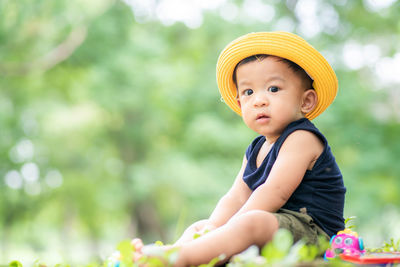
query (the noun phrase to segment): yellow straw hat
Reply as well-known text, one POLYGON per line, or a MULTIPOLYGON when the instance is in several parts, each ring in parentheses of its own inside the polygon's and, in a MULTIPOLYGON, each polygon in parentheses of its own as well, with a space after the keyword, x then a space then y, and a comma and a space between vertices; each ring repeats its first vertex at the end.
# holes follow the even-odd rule
POLYGON ((294 34, 286 32, 258 32, 254 33, 250 33, 238 38, 227 45, 221 53, 218 59, 216 71, 217 73, 217 83, 221 94, 226 104, 239 115, 241 115, 241 110, 236 100, 237 92, 233 79, 233 73, 236 65, 243 59, 256 54, 266 54, 276 56, 287 59, 294 62, 304 69, 313 80, 313 87, 317 93, 318 99, 316 107, 310 112, 305 115, 308 119, 312 120, 322 113, 333 101, 337 94, 338 84, 337 78, 332 68, 322 55, 302 38, 294 34))

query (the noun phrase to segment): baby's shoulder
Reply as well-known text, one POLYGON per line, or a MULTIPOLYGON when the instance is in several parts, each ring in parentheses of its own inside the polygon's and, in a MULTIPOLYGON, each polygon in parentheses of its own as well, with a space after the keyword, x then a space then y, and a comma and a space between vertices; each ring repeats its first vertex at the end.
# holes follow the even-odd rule
POLYGON ((292 152, 290 153, 296 152, 304 155, 305 154, 311 155, 314 158, 319 156, 324 151, 325 145, 321 138, 313 132, 306 130, 299 129, 294 131, 287 136, 282 145, 280 151, 286 152, 292 152))

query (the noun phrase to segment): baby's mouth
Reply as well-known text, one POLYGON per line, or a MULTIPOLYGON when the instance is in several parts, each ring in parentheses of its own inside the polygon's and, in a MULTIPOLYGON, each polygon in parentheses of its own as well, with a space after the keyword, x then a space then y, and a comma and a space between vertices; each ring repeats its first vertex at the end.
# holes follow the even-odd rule
POLYGON ((257 114, 256 120, 269 119, 270 117, 268 115, 264 114, 259 114, 258 116, 257 114))

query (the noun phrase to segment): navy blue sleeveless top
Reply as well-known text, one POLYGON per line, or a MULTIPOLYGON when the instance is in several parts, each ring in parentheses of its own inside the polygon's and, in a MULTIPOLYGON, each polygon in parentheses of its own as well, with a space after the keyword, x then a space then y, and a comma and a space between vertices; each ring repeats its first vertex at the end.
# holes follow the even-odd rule
POLYGON ((258 169, 256 163, 257 156, 261 147, 266 140, 264 136, 257 136, 247 149, 246 154, 248 162, 244 172, 243 179, 250 189, 254 190, 266 181, 278 155, 280 148, 288 136, 296 130, 306 130, 312 132, 323 142, 324 148, 323 152, 317 160, 312 170, 307 170, 302 181, 286 203, 281 208, 298 211, 305 206, 307 212, 320 227, 330 236, 334 235, 339 231, 344 229, 343 209, 346 189, 343 183, 342 175, 333 155, 326 139, 320 131, 306 118, 302 118, 289 124, 274 144, 258 169))

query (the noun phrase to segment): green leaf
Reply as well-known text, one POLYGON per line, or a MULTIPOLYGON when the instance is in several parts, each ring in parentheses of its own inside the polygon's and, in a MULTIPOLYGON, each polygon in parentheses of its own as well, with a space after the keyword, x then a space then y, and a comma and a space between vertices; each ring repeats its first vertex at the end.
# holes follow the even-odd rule
POLYGON ((13 261, 9 263, 9 267, 23 267, 22 263, 16 260, 13 261))
MULTIPOLYGON (((346 218, 344 222, 345 224, 346 225, 347 225, 347 223, 352 221, 356 219, 358 217, 354 216, 349 216, 351 217, 346 218)), ((346 226, 347 227, 345 228, 350 228, 348 227, 346 226)))
POLYGON ((159 246, 163 246, 164 245, 162 241, 158 240, 155 242, 155 245, 159 246))
POLYGON ((133 264, 133 256, 134 248, 131 243, 130 240, 123 240, 125 241, 121 241, 117 246, 117 249, 120 253, 121 258, 120 261, 121 265, 128 267, 132 266, 133 264))
POLYGON ((284 258, 288 253, 290 249, 293 244, 293 238, 291 234, 288 230, 284 229, 279 229, 277 233, 274 236, 273 240, 269 243, 264 246, 261 252, 261 255, 269 262, 276 262, 284 258))
POLYGON ((200 237, 202 235, 198 233, 196 233, 193 235, 193 239, 196 239, 200 237))
POLYGON ((284 252, 288 252, 293 244, 293 237, 289 230, 285 229, 279 229, 277 233, 276 233, 272 242, 273 242, 277 249, 284 252))

